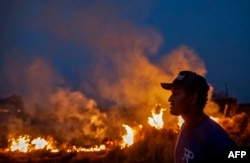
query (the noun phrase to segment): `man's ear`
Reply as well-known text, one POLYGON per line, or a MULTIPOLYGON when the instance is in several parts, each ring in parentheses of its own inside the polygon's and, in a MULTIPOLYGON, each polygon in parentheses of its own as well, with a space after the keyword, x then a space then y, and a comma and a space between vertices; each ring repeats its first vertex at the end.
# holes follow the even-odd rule
POLYGON ((195 104, 197 102, 198 96, 197 92, 195 92, 190 96, 191 104, 195 104))

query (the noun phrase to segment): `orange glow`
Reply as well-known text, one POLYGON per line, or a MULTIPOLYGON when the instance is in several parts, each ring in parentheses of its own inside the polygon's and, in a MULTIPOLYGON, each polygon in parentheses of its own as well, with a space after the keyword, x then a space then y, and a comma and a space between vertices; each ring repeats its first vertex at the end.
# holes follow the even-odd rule
POLYGON ((0 112, 8 113, 10 111, 7 109, 1 109, 0 107, 0 112))

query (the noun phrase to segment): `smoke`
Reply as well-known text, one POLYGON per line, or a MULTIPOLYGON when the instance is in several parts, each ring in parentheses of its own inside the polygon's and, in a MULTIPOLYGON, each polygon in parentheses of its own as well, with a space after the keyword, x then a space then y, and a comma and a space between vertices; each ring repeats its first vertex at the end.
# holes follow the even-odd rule
POLYGON ((59 136, 64 134, 67 141, 68 142, 75 139, 82 140, 84 139, 85 143, 90 139, 95 140, 99 140, 99 143, 106 136, 107 124, 107 116, 105 113, 101 113, 99 109, 97 108, 96 103, 93 99, 90 99, 84 96, 81 92, 77 91, 71 92, 73 91, 63 89, 59 89, 55 94, 51 96, 51 106, 49 114, 54 114, 58 119, 58 124, 56 130, 56 135, 59 136))
POLYGON ((106 114, 100 112, 96 105, 96 102, 92 99, 87 98, 81 91, 71 91, 68 87, 64 87, 66 82, 62 78, 49 62, 43 59, 39 58, 25 60, 19 59, 26 55, 16 51, 10 54, 17 54, 22 57, 10 58, 6 54, 5 61, 4 72, 6 75, 6 79, 10 84, 13 89, 20 91, 24 100, 25 106, 25 112, 29 115, 24 115, 24 117, 10 117, 6 123, 7 132, 11 135, 18 135, 27 133, 39 136, 40 135, 53 135, 58 140, 69 142, 85 144, 101 141, 106 135, 106 127, 108 126, 106 122, 107 118, 106 114))
POLYGON ((25 100, 26 110, 32 117, 28 123, 32 126, 28 130, 38 133, 52 134, 59 139, 70 141, 84 141, 88 142, 92 139, 100 139, 109 134, 113 136, 115 131, 110 130, 115 129, 124 122, 140 123, 145 124, 155 104, 161 103, 166 109, 164 113, 164 121, 166 126, 172 126, 175 118, 169 115, 168 110, 168 104, 167 99, 171 93, 164 90, 160 87, 160 83, 172 81, 180 70, 192 70, 204 76, 206 73, 205 65, 201 58, 189 47, 183 46, 178 47, 168 54, 163 55, 158 61, 152 62, 149 58, 157 54, 158 50, 163 40, 162 36, 157 30, 150 27, 141 27, 132 23, 122 16, 122 12, 120 7, 108 4, 96 5, 92 3, 87 4, 83 7, 68 7, 65 13, 65 3, 57 4, 52 2, 47 5, 42 6, 39 19, 33 20, 31 24, 33 29, 43 32, 50 36, 50 41, 44 57, 37 57, 41 55, 30 54, 24 52, 16 51, 14 55, 23 57, 5 57, 4 72, 8 86, 22 94, 25 100), (61 67, 73 66, 71 72, 77 72, 75 77, 80 79, 79 85, 75 86, 70 85, 66 77, 62 75, 58 62, 65 58, 64 64, 61 67), (62 42, 72 44, 82 50, 63 52, 62 42), (112 109, 102 113, 99 108, 112 109), (71 89, 73 86, 76 90, 71 89), (78 62, 74 59, 77 58, 78 62))
POLYGON ((205 64, 201 58, 196 54, 194 50, 183 45, 175 49, 168 55, 163 56, 163 57, 160 63, 161 67, 167 74, 176 76, 176 73, 177 75, 179 71, 184 70, 189 70, 194 71, 199 74, 203 76, 205 76, 206 72, 205 64))
POLYGON ((2 74, 6 75, 5 76, 4 80, 6 80, 7 85, 7 91, 11 92, 14 94, 19 94, 23 97, 28 110, 27 111, 31 113, 33 112, 32 105, 38 105, 43 108, 48 106, 49 97, 53 92, 55 88, 63 84, 64 82, 62 78, 57 71, 53 69, 49 62, 44 59, 40 58, 34 58, 34 56, 26 57, 30 55, 24 53, 20 51, 15 50, 5 55, 5 63, 2 74))

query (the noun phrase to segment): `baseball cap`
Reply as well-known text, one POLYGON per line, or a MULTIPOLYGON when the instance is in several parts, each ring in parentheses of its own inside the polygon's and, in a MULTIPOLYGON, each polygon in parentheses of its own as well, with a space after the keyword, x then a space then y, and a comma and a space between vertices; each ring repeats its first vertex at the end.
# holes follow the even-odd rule
POLYGON ((162 88, 166 89, 167 90, 175 89, 180 88, 186 88, 199 91, 202 90, 208 91, 209 87, 207 83, 205 78, 202 76, 197 74, 197 73, 190 71, 180 71, 178 75, 173 81, 172 83, 161 83, 162 88))

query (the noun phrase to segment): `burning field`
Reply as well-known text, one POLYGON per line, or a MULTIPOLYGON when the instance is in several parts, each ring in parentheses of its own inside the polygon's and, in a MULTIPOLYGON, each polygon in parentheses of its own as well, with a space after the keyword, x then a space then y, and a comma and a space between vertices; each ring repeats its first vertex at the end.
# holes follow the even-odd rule
MULTIPOLYGON (((182 119, 169 114, 169 107, 167 102, 170 92, 165 91, 160 87, 160 83, 166 81, 172 81, 178 72, 182 70, 188 70, 195 71, 201 75, 205 76, 207 72, 205 64, 199 56, 189 47, 182 45, 176 48, 167 54, 155 55, 159 49, 163 39, 160 33, 151 27, 143 28, 126 20, 123 14, 117 14, 118 9, 113 10, 104 3, 97 8, 88 7, 76 9, 73 13, 65 16, 64 12, 65 6, 61 8, 59 4, 51 2, 49 6, 41 9, 41 16, 31 22, 27 31, 37 30, 41 36, 49 35, 48 46, 41 46, 38 51, 33 53, 31 49, 26 51, 16 48, 5 52, 1 57, 3 63, 0 70, 1 82, 4 86, 0 88, 2 94, 17 94, 22 96, 14 96, 0 100, 0 162, 30 163, 49 162, 78 162, 95 163, 99 162, 140 163, 151 162, 149 163, 173 162, 173 149, 182 119), (67 43, 70 47, 63 47, 67 43)), ((233 115, 227 118, 219 110, 218 106, 211 98, 214 86, 210 85, 209 99, 206 109, 207 114, 215 119, 230 135, 239 145, 250 145, 250 130, 249 117, 244 113, 233 115)))
MULTIPOLYGON (((1 114, 7 116, 4 120, 8 123, 2 121, 1 126, 2 135, 1 136, 1 149, 0 153, 1 157, 1 162, 79 162, 77 161, 86 162, 141 162, 148 161, 152 162, 167 161, 172 161, 173 147, 178 129, 178 125, 176 124, 175 129, 170 129, 164 128, 163 113, 165 109, 158 105, 152 109, 151 116, 148 117, 146 125, 144 125, 134 122, 129 121, 129 117, 122 118, 120 114, 112 115, 115 111, 110 112, 110 110, 102 112, 94 108, 91 104, 85 114, 90 114, 86 118, 79 122, 71 116, 72 122, 68 119, 69 117, 62 121, 64 129, 59 130, 53 127, 58 127, 60 123, 59 120, 54 119, 53 123, 59 123, 53 125, 31 117, 21 111, 15 113, 7 111, 1 114), (88 120, 89 127, 81 129, 80 123, 83 123, 88 120), (108 124, 112 122, 112 117, 116 119, 117 117, 122 123, 108 124), (66 131, 66 127, 69 127, 68 131, 66 131), (76 132, 80 132, 78 137, 76 132), (107 117, 111 117, 108 121, 107 117), (20 125, 21 120, 23 124, 20 125)), ((129 111, 124 109, 124 113, 129 111)), ((50 121, 49 117, 46 121, 50 121)))
MULTIPOLYGON (((122 114, 115 109, 101 110, 96 109, 93 101, 89 101, 88 106, 83 114, 88 116, 74 118, 73 112, 68 112, 69 116, 65 117, 60 120, 48 115, 46 121, 36 119, 20 111, 15 113, 5 112, 1 112, 1 116, 5 113, 5 122, 1 121, 1 139, 0 162, 53 162, 129 162, 133 163, 140 162, 173 162, 173 154, 174 146, 179 129, 183 121, 181 117, 173 118, 171 124, 165 123, 164 112, 166 115, 166 109, 159 104, 155 105, 151 110, 150 115, 146 119, 145 124, 141 124, 135 121, 131 121, 131 116, 123 117, 124 114, 129 115, 135 114, 129 113, 130 109, 123 109, 122 114), (83 127, 79 124, 85 124, 83 127), (62 127, 60 130, 58 127, 62 127)), ((244 113, 236 114, 230 117, 225 117, 222 115, 217 117, 209 116, 221 125, 239 145, 250 145, 250 126, 249 117, 244 113)))
MULTIPOLYGON (((181 118, 170 115, 167 100, 171 92, 162 90, 159 83, 163 81, 172 81, 174 76, 182 69, 188 69, 204 75, 206 71, 202 60, 191 50, 186 47, 181 47, 175 50, 171 54, 164 56, 158 64, 151 63, 141 50, 140 46, 134 49, 101 58, 92 73, 81 81, 81 88, 74 90, 66 86, 61 76, 44 59, 36 59, 19 67, 20 62, 12 61, 6 65, 7 79, 18 91, 25 90, 22 97, 14 95, 1 101, 0 112, 0 126, 1 130, 0 143, 0 162, 77 162, 122 162, 127 163, 158 162, 173 162, 173 152, 176 139, 180 126, 183 122, 181 118), (20 74, 25 77, 20 81, 20 74)), ((210 84, 209 99, 205 111, 210 116, 222 126, 239 145, 250 146, 250 127, 248 114, 243 113, 226 116, 220 110, 218 105, 211 98, 214 88, 210 84)))

